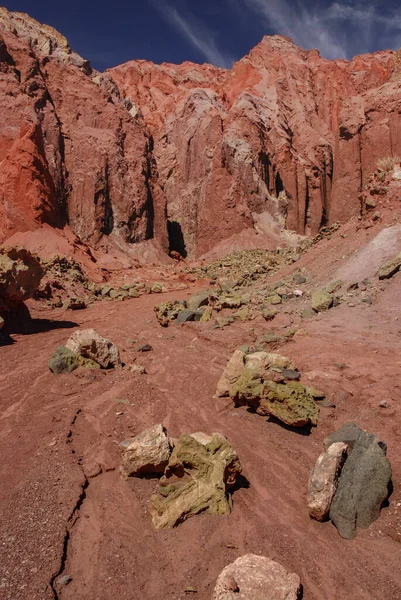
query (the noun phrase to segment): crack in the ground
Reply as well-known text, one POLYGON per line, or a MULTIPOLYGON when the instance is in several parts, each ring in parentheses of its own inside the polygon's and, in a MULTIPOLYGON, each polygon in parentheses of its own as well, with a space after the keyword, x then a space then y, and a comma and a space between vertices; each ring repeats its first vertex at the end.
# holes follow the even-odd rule
POLYGON ((65 571, 71 537, 71 533, 80 515, 80 511, 87 495, 87 490, 91 481, 102 475, 111 471, 115 471, 116 467, 107 468, 92 476, 87 476, 82 465, 82 456, 77 455, 73 446, 73 428, 76 423, 78 417, 83 414, 82 409, 78 409, 71 421, 70 425, 71 429, 67 433, 67 438, 66 442, 71 445, 71 452, 75 459, 78 466, 83 474, 84 480, 81 486, 81 492, 68 518, 63 543, 59 569, 50 581, 50 586, 55 600, 60 599, 57 581, 65 571))
MULTIPOLYGON (((55 600, 59 600, 59 593, 56 582, 63 573, 65 569, 68 555, 69 544, 71 539, 71 532, 79 517, 79 513, 85 500, 90 481, 86 475, 82 466, 82 457, 78 456, 77 459, 77 463, 83 474, 84 480, 81 486, 81 491, 68 519, 64 537, 59 568, 55 575, 53 575, 50 581, 50 586, 55 600)), ((71 426, 73 428, 79 415, 82 414, 82 410, 78 408, 71 422, 71 426)), ((72 444, 73 440, 73 431, 69 430, 67 434, 67 443, 72 444)), ((73 447, 71 447, 71 452, 74 457, 75 451, 73 447)))

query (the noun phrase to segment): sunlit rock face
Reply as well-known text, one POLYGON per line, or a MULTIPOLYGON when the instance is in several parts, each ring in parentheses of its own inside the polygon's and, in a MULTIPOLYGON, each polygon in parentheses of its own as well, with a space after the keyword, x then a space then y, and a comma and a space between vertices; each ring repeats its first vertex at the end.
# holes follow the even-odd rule
POLYGON ((323 60, 316 50, 304 51, 282 36, 267 37, 230 70, 189 63, 155 65, 146 61, 132 61, 101 74, 91 68, 90 64, 71 50, 66 39, 50 27, 42 25, 26 15, 0 9, 0 100, 2 115, 0 130, 0 243, 17 231, 29 231, 45 223, 60 229, 68 225, 83 242, 95 245, 107 238, 128 251, 131 244, 155 238, 162 248, 194 257, 243 231, 256 231, 276 243, 284 227, 305 235, 315 234, 321 226, 359 214, 361 188, 382 156, 401 153, 401 118, 397 53, 390 51, 357 57, 352 62, 323 60))

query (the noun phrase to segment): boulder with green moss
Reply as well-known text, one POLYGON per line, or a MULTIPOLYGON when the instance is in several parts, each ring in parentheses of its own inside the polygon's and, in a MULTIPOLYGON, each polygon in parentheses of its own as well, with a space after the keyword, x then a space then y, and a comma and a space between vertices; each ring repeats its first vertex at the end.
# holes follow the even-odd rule
POLYGON ((326 311, 332 307, 333 303, 333 296, 329 293, 324 290, 316 290, 312 295, 312 309, 316 312, 321 312, 326 311))
POLYGON ((100 365, 94 361, 73 352, 64 346, 59 346, 56 351, 50 359, 48 365, 50 370, 55 374, 70 373, 80 367, 100 369, 100 365))
POLYGON ((247 369, 262 379, 276 380, 275 374, 280 375, 284 369, 294 369, 294 365, 289 358, 275 353, 269 353, 262 351, 249 353, 239 349, 234 352, 228 363, 218 383, 216 394, 218 397, 222 397, 231 395, 231 389, 247 369))
POLYGON ((276 309, 272 308, 265 308, 262 310, 262 314, 263 318, 267 321, 270 321, 274 319, 277 316, 278 312, 276 309))
POLYGON ((179 313, 187 308, 187 305, 185 301, 167 301, 153 307, 156 314, 156 317, 162 327, 167 327, 171 322, 176 320, 179 313))
POLYGON ((158 492, 151 497, 148 510, 156 529, 162 529, 174 527, 191 517, 201 513, 207 513, 213 515, 225 515, 230 513, 232 506, 230 490, 235 484, 238 476, 241 472, 241 465, 236 452, 225 437, 216 433, 211 436, 201 433, 190 434, 184 434, 174 441, 174 448, 163 476, 160 481, 158 492))
POLYGON ((230 390, 229 395, 237 405, 249 405, 259 414, 265 416, 272 416, 292 427, 316 426, 318 421, 319 409, 313 397, 305 386, 295 381, 278 382, 262 378, 257 372, 250 369, 246 369, 230 390))

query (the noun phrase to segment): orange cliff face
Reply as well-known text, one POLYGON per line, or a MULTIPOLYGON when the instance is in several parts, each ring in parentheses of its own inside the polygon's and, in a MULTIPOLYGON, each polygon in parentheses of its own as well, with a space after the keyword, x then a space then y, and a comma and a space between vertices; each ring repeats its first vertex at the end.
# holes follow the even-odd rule
POLYGON ((396 133, 401 122, 398 114, 400 85, 392 79, 395 54, 391 51, 356 57, 352 62, 323 60, 316 50, 303 51, 285 37, 267 37, 229 71, 203 65, 156 65, 141 61, 133 61, 108 71, 120 89, 121 94, 132 99, 152 131, 160 184, 166 196, 168 219, 179 222, 189 250, 201 255, 223 238, 254 224, 256 215, 267 212, 277 216, 280 222, 302 234, 316 233, 321 226, 359 214, 361 187, 375 168, 377 159, 384 155, 401 153, 401 140, 396 133), (381 141, 377 147, 373 142, 373 134, 381 141))
POLYGON ((100 74, 71 50, 64 37, 24 15, 0 9, 0 100, 3 118, 0 127, 0 241, 17 231, 34 229, 44 222, 59 228, 67 224, 82 241, 94 245, 107 238, 122 248, 147 239, 156 239, 164 247, 199 256, 225 240, 270 219, 278 230, 284 226, 301 234, 314 234, 323 225, 359 214, 361 189, 381 157, 401 153, 400 84, 395 53, 391 51, 356 57, 352 62, 323 60, 316 50, 304 51, 282 36, 267 37, 230 70, 192 63, 155 65, 146 61, 132 61, 100 74))
POLYGON ((66 40, 54 30, 41 25, 28 16, 0 8, 0 101, 2 118, 0 124, 0 238, 2 242, 17 231, 28 231, 46 223, 61 228, 68 224, 77 236, 86 243, 95 244, 104 236, 111 236, 119 246, 156 237, 167 247, 167 238, 163 194, 157 185, 149 135, 145 124, 131 114, 121 99, 115 84, 110 78, 91 69, 89 63, 70 50, 66 40))

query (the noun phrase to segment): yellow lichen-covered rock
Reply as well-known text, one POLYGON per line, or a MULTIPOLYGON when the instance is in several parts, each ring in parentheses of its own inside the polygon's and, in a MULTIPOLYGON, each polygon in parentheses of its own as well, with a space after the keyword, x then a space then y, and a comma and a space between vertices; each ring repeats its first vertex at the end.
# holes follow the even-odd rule
POLYGON ((241 471, 241 466, 237 454, 225 437, 216 433, 210 436, 200 432, 192 435, 184 434, 174 441, 174 448, 163 476, 160 481, 158 492, 151 497, 148 509, 154 525, 158 529, 174 527, 196 514, 205 513, 220 515, 228 514, 231 510, 232 502, 229 490, 235 484, 237 477, 241 471))
POLYGON ((289 426, 300 427, 310 425, 317 425, 319 410, 313 397, 305 386, 297 382, 291 381, 284 383, 279 383, 269 380, 263 380, 256 372, 246 368, 230 390, 229 395, 237 405, 250 405, 259 415, 273 416, 289 426))
POLYGON ((153 307, 156 314, 156 317, 162 327, 167 327, 170 322, 176 320, 179 313, 187 308, 186 301, 167 301, 153 307))
POLYGON ((313 397, 308 391, 306 387, 299 383, 294 381, 290 381, 285 383, 277 383, 270 381, 264 382, 261 394, 260 403, 257 409, 257 413, 263 415, 273 416, 282 422, 293 427, 316 426, 318 421, 319 413, 319 409, 313 397))

